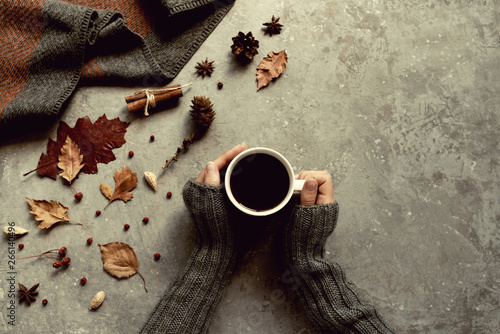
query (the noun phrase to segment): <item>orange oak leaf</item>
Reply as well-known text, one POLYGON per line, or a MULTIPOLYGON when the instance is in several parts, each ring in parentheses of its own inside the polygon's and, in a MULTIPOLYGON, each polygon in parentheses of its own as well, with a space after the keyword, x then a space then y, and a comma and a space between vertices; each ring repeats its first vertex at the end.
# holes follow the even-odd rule
POLYGON ((104 245, 98 244, 100 248, 105 271, 112 276, 118 278, 127 278, 132 276, 138 272, 144 283, 144 287, 147 292, 144 278, 140 272, 138 271, 139 263, 133 248, 127 244, 122 242, 112 242, 104 245))
POLYGON ((281 52, 276 53, 272 51, 268 53, 268 57, 265 57, 257 67, 257 77, 258 87, 257 91, 264 87, 268 85, 271 80, 275 79, 281 75, 286 68, 288 58, 285 50, 279 51, 281 52))
POLYGON ((58 157, 59 162, 58 166, 61 170, 59 173, 60 176, 67 180, 70 184, 84 166, 83 161, 83 155, 80 155, 80 150, 77 144, 68 136, 67 136, 66 140, 61 149, 61 151, 58 157))
MULTIPOLYGON (((133 198, 133 194, 130 192, 137 186, 138 182, 137 173, 133 173, 129 167, 124 166, 121 171, 117 170, 114 175, 115 185, 115 189, 112 195, 109 199, 109 203, 106 205, 105 210, 109 204, 115 200, 119 199, 125 202, 129 201, 133 198)), ((102 193, 106 196, 106 194, 102 193)))
POLYGON ((42 229, 46 229, 50 228, 55 224, 61 222, 72 222, 81 225, 81 224, 71 220, 67 214, 68 208, 61 203, 51 200, 50 202, 46 200, 35 200, 26 198, 29 204, 31 209, 30 213, 34 214, 36 219, 39 223, 38 228, 42 229))

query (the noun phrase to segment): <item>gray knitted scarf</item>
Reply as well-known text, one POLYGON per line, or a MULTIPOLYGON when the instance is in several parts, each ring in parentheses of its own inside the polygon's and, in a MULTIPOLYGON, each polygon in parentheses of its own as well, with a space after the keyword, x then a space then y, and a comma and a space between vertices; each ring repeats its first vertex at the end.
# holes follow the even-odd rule
POLYGON ((52 122, 60 113, 65 103, 79 84, 140 85, 146 87, 162 86, 174 78, 233 5, 234 0, 106 0, 67 0, 63 1, 49 0, 5 0, 0 11, 0 77, 0 132, 19 124, 24 127, 35 124, 40 127, 41 122, 52 122))

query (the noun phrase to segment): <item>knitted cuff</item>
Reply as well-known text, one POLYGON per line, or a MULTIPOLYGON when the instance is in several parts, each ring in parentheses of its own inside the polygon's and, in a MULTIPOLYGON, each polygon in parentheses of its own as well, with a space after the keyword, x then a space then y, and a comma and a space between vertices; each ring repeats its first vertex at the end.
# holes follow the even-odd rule
POLYGON ((198 236, 209 242, 224 242, 226 246, 232 245, 233 241, 232 229, 228 217, 228 210, 224 190, 222 185, 215 186, 198 182, 193 179, 187 182, 183 190, 183 199, 188 209, 194 217, 195 223, 198 230, 198 236))
POLYGON ((210 186, 191 180, 184 186, 183 197, 186 205, 193 215, 197 231, 197 237, 195 247, 187 264, 182 273, 178 275, 171 287, 165 294, 143 328, 141 333, 195 334, 207 332, 216 307, 229 283, 236 266, 232 227, 229 222, 224 194, 221 186, 210 186))
POLYGON ((285 232, 284 244, 285 250, 285 261, 288 266, 294 266, 307 265, 307 262, 315 257, 322 257, 324 253, 324 247, 328 236, 332 233, 336 226, 339 208, 338 203, 336 202, 331 204, 308 206, 297 205, 292 213, 291 219, 286 227, 285 232))
POLYGON ((284 251, 285 249, 284 260, 293 278, 294 285, 290 288, 297 290, 298 295, 311 322, 321 333, 361 333, 366 334, 379 333, 394 333, 382 320, 373 307, 361 301, 357 294, 355 285, 347 280, 342 268, 336 263, 327 261, 323 258, 325 242, 336 226, 339 208, 337 203, 314 206, 297 206, 285 230, 284 251))

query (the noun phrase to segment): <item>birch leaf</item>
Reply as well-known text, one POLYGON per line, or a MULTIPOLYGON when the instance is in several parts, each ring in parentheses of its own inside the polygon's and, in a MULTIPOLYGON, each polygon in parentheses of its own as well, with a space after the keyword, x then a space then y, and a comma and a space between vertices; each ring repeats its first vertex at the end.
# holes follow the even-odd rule
POLYGON ((77 144, 68 136, 67 136, 66 140, 61 149, 61 151, 58 157, 58 166, 61 170, 59 173, 61 177, 67 180, 70 184, 84 166, 83 162, 83 155, 80 155, 80 150, 77 144))
POLYGON ((144 283, 144 287, 147 293, 144 278, 138 271, 139 263, 133 248, 127 244, 122 242, 112 242, 104 245, 98 244, 100 248, 105 271, 112 276, 118 278, 129 278, 138 272, 144 283))

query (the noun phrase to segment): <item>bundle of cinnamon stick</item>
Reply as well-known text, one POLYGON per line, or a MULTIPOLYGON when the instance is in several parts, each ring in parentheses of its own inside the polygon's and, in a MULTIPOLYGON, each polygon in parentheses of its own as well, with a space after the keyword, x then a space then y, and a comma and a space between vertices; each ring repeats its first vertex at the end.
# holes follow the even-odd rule
POLYGON ((179 83, 175 85, 166 87, 161 89, 153 90, 145 90, 136 92, 134 95, 126 96, 125 99, 129 112, 135 112, 140 110, 144 110, 146 116, 150 116, 147 112, 148 107, 154 107, 163 104, 171 103, 176 102, 179 98, 183 96, 182 88, 188 86, 188 85, 181 86, 179 83), (148 95, 150 96, 148 100, 148 95))

